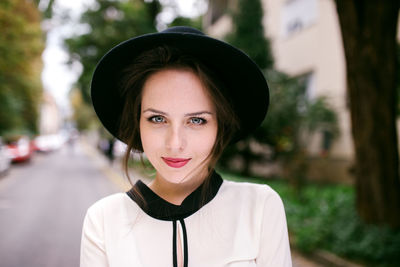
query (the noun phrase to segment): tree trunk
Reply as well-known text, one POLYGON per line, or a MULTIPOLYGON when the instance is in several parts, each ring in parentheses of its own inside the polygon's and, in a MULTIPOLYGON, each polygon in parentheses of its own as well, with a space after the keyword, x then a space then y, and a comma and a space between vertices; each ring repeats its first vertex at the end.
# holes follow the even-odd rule
POLYGON ((346 60, 348 95, 350 102, 352 129, 355 151, 356 189, 357 194, 356 203, 359 214, 366 222, 396 227, 400 227, 400 188, 396 124, 396 106, 397 100, 396 89, 398 74, 396 55, 396 35, 399 7, 399 1, 395 0, 385 1, 357 0, 336 0, 336 4, 341 28, 346 60))

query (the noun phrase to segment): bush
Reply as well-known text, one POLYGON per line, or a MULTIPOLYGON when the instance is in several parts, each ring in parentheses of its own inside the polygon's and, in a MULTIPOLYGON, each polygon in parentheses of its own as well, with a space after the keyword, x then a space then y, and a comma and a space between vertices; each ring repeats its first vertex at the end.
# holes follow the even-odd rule
POLYGON ((373 225, 368 225, 362 222, 358 216, 355 209, 355 194, 354 190, 351 186, 339 185, 306 185, 299 196, 283 181, 279 180, 268 181, 264 179, 256 179, 258 178, 247 179, 237 176, 229 174, 224 174, 223 177, 231 180, 252 182, 259 183, 266 183, 279 193, 285 205, 289 231, 290 231, 292 244, 298 249, 304 252, 312 252, 319 249, 323 249, 331 252, 346 258, 366 263, 371 266, 396 266, 400 261, 400 230, 393 230, 387 227, 381 227, 373 225))

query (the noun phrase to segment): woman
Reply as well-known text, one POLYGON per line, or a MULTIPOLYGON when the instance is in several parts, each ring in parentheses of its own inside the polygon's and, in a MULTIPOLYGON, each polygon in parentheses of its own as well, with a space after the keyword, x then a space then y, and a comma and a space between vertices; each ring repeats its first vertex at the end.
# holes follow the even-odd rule
POLYGON ((125 160, 125 167, 131 151, 143 152, 156 170, 156 177, 148 186, 139 180, 129 192, 115 194, 99 201, 89 208, 84 222, 81 249, 81 267, 170 266, 291 266, 290 251, 284 209, 279 197, 269 186, 225 181, 213 170, 216 162, 226 146, 243 138, 259 126, 266 114, 269 100, 268 87, 263 75, 255 63, 239 50, 221 41, 208 37, 199 31, 189 27, 173 27, 162 32, 140 36, 129 40, 115 47, 104 56, 96 68, 92 82, 92 98, 95 111, 106 128, 116 137, 129 145, 125 160))

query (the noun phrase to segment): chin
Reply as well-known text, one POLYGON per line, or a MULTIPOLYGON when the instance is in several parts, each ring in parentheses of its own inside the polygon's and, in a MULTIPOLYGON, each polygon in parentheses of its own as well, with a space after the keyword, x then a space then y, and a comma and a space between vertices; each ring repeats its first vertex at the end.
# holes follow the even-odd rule
POLYGON ((191 180, 195 177, 197 177, 199 173, 195 171, 192 169, 190 170, 186 169, 182 169, 178 168, 180 169, 175 169, 167 170, 160 172, 159 173, 160 178, 161 178, 170 183, 176 184, 180 184, 191 180))
POLYGON ((185 174, 177 174, 177 172, 174 176, 174 174, 171 174, 163 175, 161 172, 160 176, 162 179, 170 183, 175 184, 181 184, 183 182, 188 180, 185 174))

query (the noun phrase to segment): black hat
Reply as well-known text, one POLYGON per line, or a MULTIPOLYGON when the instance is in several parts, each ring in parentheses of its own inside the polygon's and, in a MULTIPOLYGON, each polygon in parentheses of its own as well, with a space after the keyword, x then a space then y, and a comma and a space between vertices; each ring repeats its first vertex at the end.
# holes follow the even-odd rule
POLYGON ((117 87, 120 83, 121 74, 126 67, 133 63, 134 59, 143 52, 159 46, 165 45, 177 48, 197 59, 218 77, 227 89, 222 92, 231 103, 240 123, 240 130, 234 134, 234 141, 240 140, 256 129, 262 122, 267 112, 269 101, 269 93, 268 86, 263 74, 255 62, 240 50, 222 41, 207 36, 199 30, 184 26, 179 26, 166 29, 161 32, 142 35, 123 42, 111 49, 99 62, 93 75, 91 89, 92 102, 95 110, 100 120, 108 131, 119 139, 119 123, 122 112, 124 101, 117 87))

